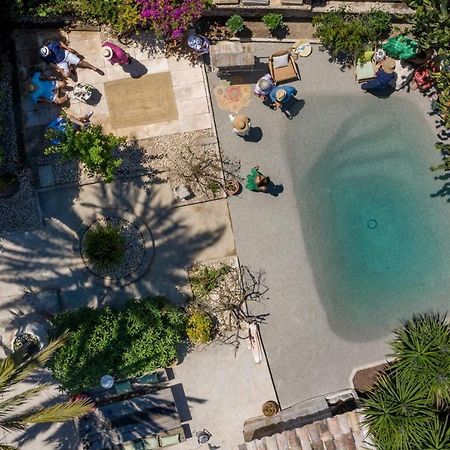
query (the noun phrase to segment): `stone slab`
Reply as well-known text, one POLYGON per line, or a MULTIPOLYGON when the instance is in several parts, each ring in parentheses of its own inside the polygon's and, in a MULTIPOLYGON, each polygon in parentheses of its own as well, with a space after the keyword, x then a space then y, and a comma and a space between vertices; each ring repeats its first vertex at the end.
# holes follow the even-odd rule
POLYGON ((47 187, 54 186, 55 184, 55 180, 53 170, 51 165, 40 165, 38 169, 39 177, 39 182, 41 187, 47 187))

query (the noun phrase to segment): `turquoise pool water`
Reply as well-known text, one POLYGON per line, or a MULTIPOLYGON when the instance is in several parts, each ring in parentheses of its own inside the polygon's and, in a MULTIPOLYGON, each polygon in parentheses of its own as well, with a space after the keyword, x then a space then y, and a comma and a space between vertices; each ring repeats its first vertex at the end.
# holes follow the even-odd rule
POLYGON ((314 118, 320 117, 313 127, 299 128, 298 135, 287 143, 289 161, 295 185, 303 233, 316 287, 334 332, 354 340, 368 340, 386 334, 402 319, 423 311, 449 309, 450 285, 450 206, 446 198, 436 194, 446 183, 429 170, 430 165, 439 160, 438 153, 433 150, 435 135, 416 106, 406 99, 392 97, 383 101, 368 95, 363 98, 318 98, 306 105, 303 119, 305 124, 314 123, 314 118))

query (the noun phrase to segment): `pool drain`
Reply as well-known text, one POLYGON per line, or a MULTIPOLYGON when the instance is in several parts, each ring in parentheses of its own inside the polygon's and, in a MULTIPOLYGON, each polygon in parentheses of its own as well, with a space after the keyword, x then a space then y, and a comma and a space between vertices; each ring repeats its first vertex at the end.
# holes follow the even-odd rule
POLYGON ((367 227, 370 229, 375 229, 377 226, 377 221, 374 219, 369 219, 367 222, 367 227))

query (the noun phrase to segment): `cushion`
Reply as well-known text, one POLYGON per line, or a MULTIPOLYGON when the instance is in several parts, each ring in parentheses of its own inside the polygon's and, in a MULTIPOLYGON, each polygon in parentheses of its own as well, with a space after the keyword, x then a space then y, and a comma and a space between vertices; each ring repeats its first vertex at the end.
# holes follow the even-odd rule
POLYGON ((289 65, 289 55, 288 53, 284 54, 286 55, 276 56, 272 58, 273 68, 277 68, 284 67, 289 65))
POLYGON ((363 64, 367 62, 372 61, 373 57, 375 53, 374 51, 365 51, 363 55, 358 59, 358 63, 359 63, 363 64))
POLYGON ((127 443, 123 443, 122 446, 124 450, 134 450, 134 443, 132 442, 125 442, 127 443))
POLYGON ((162 447, 171 446, 169 445, 174 445, 180 442, 180 437, 179 433, 174 435, 162 437, 159 437, 160 445, 162 447))
POLYGON ((143 448, 145 450, 151 450, 159 448, 159 442, 157 437, 155 436, 150 436, 143 439, 142 438, 143 448))
POLYGON ((362 81, 370 79, 375 77, 376 73, 375 68, 375 66, 372 61, 369 61, 363 64, 362 64, 358 62, 355 68, 356 77, 358 81, 362 81))
POLYGON ((158 374, 156 373, 150 373, 152 374, 147 374, 137 378, 136 381, 139 383, 149 383, 147 384, 158 383, 159 381, 158 374))
POLYGON ((114 386, 115 391, 117 395, 122 395, 133 391, 131 384, 129 381, 125 381, 125 382, 116 383, 114 386))
POLYGON ((143 450, 144 448, 143 443, 140 441, 131 441, 123 444, 123 449, 126 450, 143 450))
POLYGON ((397 90, 402 89, 405 85, 409 83, 414 74, 414 69, 408 62, 404 61, 396 60, 395 72, 397 76, 389 83, 397 90))

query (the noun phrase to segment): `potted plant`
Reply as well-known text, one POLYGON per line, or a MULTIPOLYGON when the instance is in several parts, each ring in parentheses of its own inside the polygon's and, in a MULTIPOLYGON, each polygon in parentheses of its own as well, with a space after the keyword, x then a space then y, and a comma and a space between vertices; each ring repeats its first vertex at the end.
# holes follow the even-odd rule
POLYGON ((239 15, 238 14, 234 14, 227 20, 226 25, 230 32, 234 34, 234 35, 238 33, 243 31, 245 26, 243 18, 239 15))
POLYGON ((270 32, 272 36, 279 35, 283 33, 285 36, 287 28, 283 21, 283 17, 281 14, 273 13, 267 13, 262 18, 262 22, 266 25, 270 32))
POLYGON ((276 414, 279 410, 279 406, 276 401, 271 400, 265 402, 262 407, 262 411, 265 416, 270 417, 276 414))
POLYGON ((18 176, 10 171, 4 169, 0 169, 0 198, 7 198, 12 196, 19 191, 20 183, 18 176))
POLYGON ((236 195, 240 192, 241 188, 241 184, 236 178, 232 178, 230 179, 225 180, 224 186, 224 190, 227 195, 231 196, 236 195))

